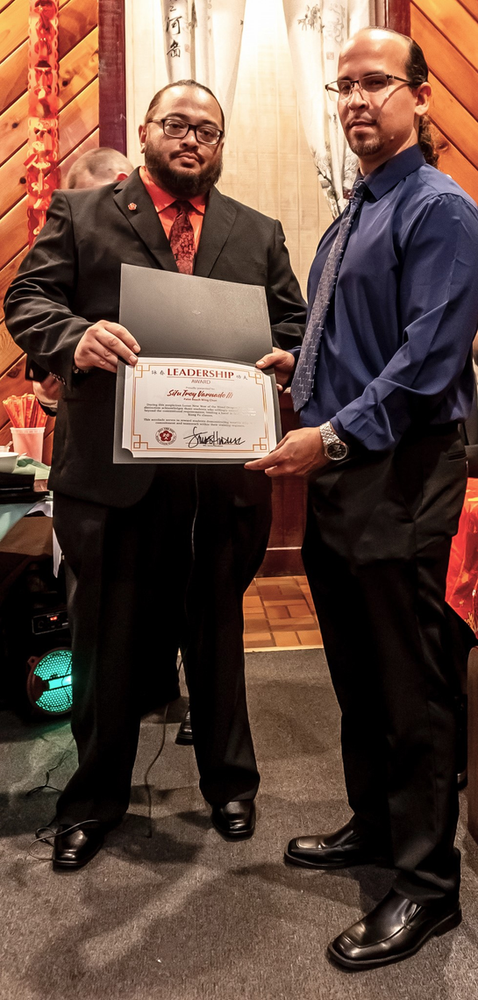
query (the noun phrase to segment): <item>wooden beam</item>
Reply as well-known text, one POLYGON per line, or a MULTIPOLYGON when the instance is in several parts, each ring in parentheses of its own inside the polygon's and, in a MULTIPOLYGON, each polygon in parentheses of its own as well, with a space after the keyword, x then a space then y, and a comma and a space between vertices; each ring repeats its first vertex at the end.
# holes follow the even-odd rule
POLYGON ((406 35, 410 35, 410 0, 383 0, 384 4, 384 25, 406 35))
POLYGON ((99 115, 100 145, 112 147, 126 154, 126 95, 124 27, 125 21, 124 0, 98 0, 99 42, 99 115))

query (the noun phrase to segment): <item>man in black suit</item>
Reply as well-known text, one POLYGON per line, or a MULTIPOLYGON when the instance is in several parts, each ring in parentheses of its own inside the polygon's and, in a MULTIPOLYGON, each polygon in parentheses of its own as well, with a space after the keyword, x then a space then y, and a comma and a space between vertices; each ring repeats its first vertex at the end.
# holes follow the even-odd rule
POLYGON ((119 822, 127 808, 139 729, 141 692, 137 683, 137 658, 170 656, 180 640, 185 665, 201 791, 212 807, 213 825, 227 838, 250 837, 255 823, 254 800, 259 782, 246 707, 242 634, 242 596, 263 558, 270 526, 270 491, 266 477, 250 477, 241 466, 120 466, 112 463, 115 377, 118 359, 134 366, 141 345, 118 321, 121 263, 175 271, 178 265, 200 276, 265 286, 274 343, 283 348, 299 343, 305 316, 304 304, 290 265, 280 224, 220 194, 215 186, 221 171, 224 125, 222 110, 210 90, 190 80, 166 87, 153 98, 140 132, 146 165, 121 183, 86 192, 55 192, 46 224, 6 296, 7 323, 13 336, 36 362, 62 380, 65 397, 59 402, 50 484, 55 493, 55 527, 69 569, 73 652, 73 727, 80 764, 59 799, 53 865, 60 870, 76 868, 88 862, 102 845, 106 830, 119 822), (184 238, 172 253, 172 235, 179 222, 184 238))

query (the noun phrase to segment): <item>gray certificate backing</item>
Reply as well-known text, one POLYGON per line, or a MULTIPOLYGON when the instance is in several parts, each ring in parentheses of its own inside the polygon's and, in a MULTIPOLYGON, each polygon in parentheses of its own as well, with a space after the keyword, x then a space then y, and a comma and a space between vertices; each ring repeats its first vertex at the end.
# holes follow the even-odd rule
MULTIPOLYGON (((140 357, 166 356, 237 362, 254 365, 259 358, 273 349, 265 289, 261 286, 248 285, 154 269, 122 264, 119 320, 137 339, 141 347, 140 357)), ((113 460, 114 464, 182 464, 185 460, 153 457, 134 458, 130 452, 122 447, 122 437, 125 366, 120 362, 117 376, 113 460)), ((274 376, 270 373, 274 386, 274 404, 277 439, 281 437, 280 411, 274 376)), ((213 456, 193 461, 203 464, 243 464, 243 459, 222 460, 213 456)))

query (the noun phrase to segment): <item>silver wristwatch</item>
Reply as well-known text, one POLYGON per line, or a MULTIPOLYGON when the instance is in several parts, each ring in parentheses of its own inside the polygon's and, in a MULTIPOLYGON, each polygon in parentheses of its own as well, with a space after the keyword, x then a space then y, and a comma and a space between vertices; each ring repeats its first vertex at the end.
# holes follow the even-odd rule
POLYGON ((349 446, 341 440, 336 433, 329 420, 327 422, 319 426, 319 429, 322 437, 325 455, 332 461, 340 461, 346 458, 349 453, 349 446))

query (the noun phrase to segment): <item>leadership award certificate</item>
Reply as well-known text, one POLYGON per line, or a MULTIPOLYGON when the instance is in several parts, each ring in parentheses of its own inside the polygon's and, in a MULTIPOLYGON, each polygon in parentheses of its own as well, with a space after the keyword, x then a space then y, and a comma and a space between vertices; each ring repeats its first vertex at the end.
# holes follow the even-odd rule
POLYGON ((125 367, 122 446, 135 458, 143 459, 201 462, 243 462, 270 452, 277 443, 276 426, 275 389, 270 376, 251 365, 231 362, 164 357, 141 357, 134 368, 125 367))

